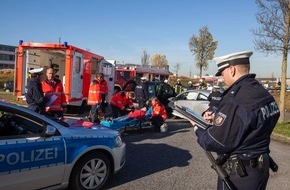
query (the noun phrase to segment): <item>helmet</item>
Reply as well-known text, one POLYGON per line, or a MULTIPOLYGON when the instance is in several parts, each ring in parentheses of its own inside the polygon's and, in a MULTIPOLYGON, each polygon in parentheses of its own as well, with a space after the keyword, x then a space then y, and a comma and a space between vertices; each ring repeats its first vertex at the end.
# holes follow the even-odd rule
POLYGON ((164 83, 168 83, 168 79, 167 81, 165 78, 164 83))
POLYGON ((188 84, 192 84, 191 80, 190 82, 189 80, 188 84))
POLYGON ((182 81, 178 78, 177 81, 178 82, 182 81))

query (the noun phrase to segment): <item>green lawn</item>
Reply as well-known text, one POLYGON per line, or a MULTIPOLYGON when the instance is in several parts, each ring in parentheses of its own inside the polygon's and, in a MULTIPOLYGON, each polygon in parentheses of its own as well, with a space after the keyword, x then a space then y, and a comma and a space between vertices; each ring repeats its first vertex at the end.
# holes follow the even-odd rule
POLYGON ((274 133, 275 132, 279 134, 289 137, 290 137, 290 122, 286 122, 284 123, 278 123, 274 129, 274 133))

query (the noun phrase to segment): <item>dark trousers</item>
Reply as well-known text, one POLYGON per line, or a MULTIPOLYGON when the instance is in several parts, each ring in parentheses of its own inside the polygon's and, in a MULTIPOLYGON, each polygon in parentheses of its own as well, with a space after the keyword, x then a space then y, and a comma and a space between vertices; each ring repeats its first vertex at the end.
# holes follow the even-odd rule
POLYGON ((57 118, 59 118, 63 117, 64 113, 63 115, 63 111, 53 111, 49 112, 46 112, 46 115, 52 117, 57 118))
POLYGON ((44 106, 40 106, 36 104, 29 104, 28 107, 30 110, 34 110, 33 111, 41 114, 43 115, 47 114, 45 112, 45 107, 44 106))
POLYGON ((137 97, 138 108, 140 109, 144 107, 146 107, 146 103, 145 99, 141 98, 139 98, 137 97))
POLYGON ((112 112, 112 116, 113 118, 117 118, 121 116, 127 115, 127 112, 123 110, 122 111, 119 107, 112 105, 111 106, 112 112))
POLYGON ((160 132, 160 128, 163 123, 164 125, 164 121, 162 117, 158 115, 159 116, 154 116, 151 118, 151 122, 157 132, 160 132))
POLYGON ((94 123, 97 122, 95 123, 100 123, 100 118, 101 116, 99 114, 100 105, 96 104, 98 105, 92 105, 91 108, 89 115, 90 121, 94 123))
MULTIPOLYGON (((250 166, 245 166, 248 176, 242 177, 238 176, 233 168, 230 173, 230 179, 237 188, 239 190, 265 190, 268 181, 269 175, 269 169, 266 171, 262 170, 264 169, 259 169, 258 166, 254 167, 250 166)), ((218 178, 218 185, 217 189, 220 190, 228 190, 227 186, 224 184, 220 178, 218 178)))

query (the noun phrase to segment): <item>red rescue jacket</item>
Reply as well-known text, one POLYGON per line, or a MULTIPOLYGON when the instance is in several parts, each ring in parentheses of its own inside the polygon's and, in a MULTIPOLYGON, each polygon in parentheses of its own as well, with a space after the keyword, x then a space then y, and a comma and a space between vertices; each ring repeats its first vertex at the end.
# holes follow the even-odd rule
POLYGON ((96 105, 101 103, 102 101, 102 96, 103 96, 108 93, 108 86, 106 80, 104 80, 100 81, 99 79, 95 78, 91 83, 89 88, 88 101, 88 105, 96 105))
POLYGON ((126 92, 125 91, 121 91, 117 93, 112 96, 111 99, 110 104, 115 106, 121 109, 122 110, 124 110, 126 106, 132 107, 133 105, 133 101, 126 96, 126 92))
POLYGON ((54 79, 51 83, 50 81, 46 79, 47 80, 42 81, 42 89, 44 93, 44 95, 48 93, 50 93, 57 96, 57 98, 53 103, 46 107, 46 112, 53 111, 61 111, 63 110, 62 107, 67 105, 66 100, 65 94, 64 93, 63 86, 60 80, 58 80, 54 79))
POLYGON ((153 117, 156 116, 160 115, 163 119, 164 122, 167 118, 167 115, 165 107, 161 104, 157 102, 155 105, 152 105, 152 115, 153 117))

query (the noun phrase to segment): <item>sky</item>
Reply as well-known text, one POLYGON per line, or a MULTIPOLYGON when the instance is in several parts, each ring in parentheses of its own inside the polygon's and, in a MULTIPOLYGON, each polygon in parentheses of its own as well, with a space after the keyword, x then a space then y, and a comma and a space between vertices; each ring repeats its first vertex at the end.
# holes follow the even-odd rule
MULTIPOLYGON (((198 36, 200 28, 207 26, 215 41, 218 41, 218 46, 215 52, 215 57, 242 51, 254 51, 251 60, 251 73, 256 73, 258 77, 281 77, 281 70, 282 56, 274 54, 267 55, 256 51, 254 47, 252 30, 259 27, 255 17, 257 6, 254 0, 138 0, 31 0, 21 1, 17 0, 2 0, 0 10, 0 44, 13 45, 17 46, 20 39, 26 42, 51 42, 58 43, 59 40, 103 56, 107 59, 114 59, 121 63, 130 63, 141 64, 141 57, 145 49, 150 56, 157 54, 165 55, 170 67, 170 71, 174 73, 174 65, 180 64, 179 75, 188 76, 198 75, 200 69, 196 67, 194 57, 189 48, 189 40, 193 35, 198 36)), ((213 61, 209 61, 209 68, 202 74, 214 75, 218 69, 213 61)), ((289 68, 287 73, 289 77, 289 68)))

